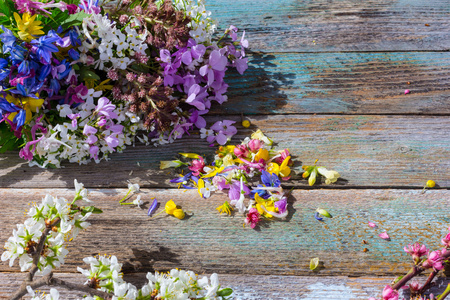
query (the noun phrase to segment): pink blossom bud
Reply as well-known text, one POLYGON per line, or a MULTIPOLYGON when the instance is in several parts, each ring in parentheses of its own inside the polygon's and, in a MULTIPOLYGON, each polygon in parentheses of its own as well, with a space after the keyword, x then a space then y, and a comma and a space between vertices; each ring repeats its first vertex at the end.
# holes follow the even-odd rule
POLYGON ((410 90, 406 89, 404 92, 405 95, 410 93, 410 90))
POLYGON ((252 152, 255 153, 261 148, 261 141, 257 139, 252 139, 248 144, 249 147, 252 152))
POLYGON ((448 233, 441 241, 442 244, 446 247, 450 248, 450 233, 448 233))
POLYGON ((417 241, 416 243, 412 245, 410 244, 406 247, 404 247, 404 251, 412 256, 412 257, 416 264, 420 261, 420 257, 427 255, 428 255, 429 251, 426 247, 425 245, 420 245, 417 241))
POLYGON ((383 300, 398 300, 399 294, 398 296, 398 291, 394 290, 391 286, 387 285, 383 290, 382 294, 383 300))

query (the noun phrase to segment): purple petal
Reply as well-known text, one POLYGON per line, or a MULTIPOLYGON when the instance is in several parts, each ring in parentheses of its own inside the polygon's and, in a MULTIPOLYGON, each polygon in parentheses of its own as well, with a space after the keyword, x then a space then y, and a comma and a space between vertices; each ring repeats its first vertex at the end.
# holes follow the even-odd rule
POLYGON ((183 53, 183 54, 181 59, 183 63, 187 65, 191 64, 192 60, 192 57, 190 52, 187 52, 183 53))
POLYGON ((219 143, 221 145, 225 145, 227 142, 227 138, 223 133, 219 133, 216 138, 217 143, 219 143))
POLYGON ((151 216, 151 215, 156 209, 158 205, 158 201, 155 199, 149 209, 147 214, 149 215, 147 216, 151 216))
POLYGON ((227 58, 226 57, 221 55, 219 51, 220 50, 215 50, 211 52, 210 57, 209 63, 211 67, 215 70, 220 71, 224 71, 225 68, 228 62, 227 58))

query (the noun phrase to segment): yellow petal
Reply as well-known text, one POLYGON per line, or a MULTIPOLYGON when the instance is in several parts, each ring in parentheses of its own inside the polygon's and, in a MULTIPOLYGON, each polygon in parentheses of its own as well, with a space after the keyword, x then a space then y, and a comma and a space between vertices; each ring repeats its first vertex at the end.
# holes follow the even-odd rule
POLYGON ((14 118, 17 114, 17 112, 13 112, 9 114, 11 115, 8 116, 8 121, 9 119, 12 123, 14 118))
POLYGON ((14 13, 14 17, 17 24, 20 25, 18 24, 22 21, 19 15, 15 12, 14 13))
POLYGON ((200 158, 200 155, 193 153, 178 153, 181 155, 188 158, 192 158, 196 159, 200 158))
POLYGON ((280 168, 278 164, 273 162, 269 163, 267 167, 267 171, 272 174, 274 173, 275 174, 278 176, 279 174, 280 168))
POLYGON ((181 220, 182 219, 185 217, 185 214, 183 210, 181 209, 175 209, 173 212, 173 216, 181 220))
POLYGON ((203 179, 199 178, 201 179, 198 179, 198 194, 199 192, 200 196, 203 196, 200 190, 203 188, 204 188, 205 185, 203 179))
POLYGON ((37 108, 39 108, 43 105, 44 101, 44 99, 36 99, 29 97, 27 98, 26 99, 28 108, 33 112, 36 112, 37 110, 37 108))
POLYGON ((255 156, 254 160, 255 162, 259 162, 260 159, 264 159, 262 160, 267 161, 269 158, 269 153, 267 149, 262 148, 261 147, 255 156))
POLYGON ((317 257, 312 259, 311 258, 310 265, 310 270, 313 270, 317 268, 319 264, 319 258, 317 257))
POLYGON ((165 205, 165 209, 166 213, 172 215, 177 208, 176 209, 176 205, 173 200, 168 201, 165 205))

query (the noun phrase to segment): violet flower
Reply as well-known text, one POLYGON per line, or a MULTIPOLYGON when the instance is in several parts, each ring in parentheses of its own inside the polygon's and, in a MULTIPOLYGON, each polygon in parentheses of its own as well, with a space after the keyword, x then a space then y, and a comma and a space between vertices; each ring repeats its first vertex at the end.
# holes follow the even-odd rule
POLYGON ((231 125, 235 123, 235 121, 227 120, 223 120, 225 121, 220 121, 216 122, 212 127, 211 125, 211 129, 217 132, 216 137, 216 141, 221 145, 225 145, 229 137, 234 136, 237 132, 237 131, 236 127, 232 126, 231 125))
POLYGON ((97 114, 102 115, 108 118, 109 119, 113 119, 111 118, 117 119, 118 117, 116 113, 114 111, 116 107, 114 104, 111 104, 109 99, 105 97, 101 97, 98 101, 95 111, 97 114))

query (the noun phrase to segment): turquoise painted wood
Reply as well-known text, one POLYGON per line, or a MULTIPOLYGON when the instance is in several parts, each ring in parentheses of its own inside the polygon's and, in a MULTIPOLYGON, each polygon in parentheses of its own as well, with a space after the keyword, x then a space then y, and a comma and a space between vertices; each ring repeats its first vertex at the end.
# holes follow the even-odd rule
POLYGON ((325 114, 329 113, 342 114, 450 114, 450 52, 413 52, 403 53, 385 52, 378 53, 254 53, 249 56, 249 69, 242 75, 235 73, 228 75, 226 80, 229 85, 229 101, 222 106, 216 105, 213 111, 217 114, 277 114, 316 113, 325 114), (410 94, 404 95, 406 89, 411 90, 410 94))
MULTIPOLYGON (((278 149, 289 148, 294 158, 296 176, 285 185, 299 188, 308 188, 306 180, 301 179, 301 166, 313 164, 315 159, 319 159, 319 164, 338 171, 343 176, 336 186, 342 188, 360 187, 395 188, 421 188, 428 179, 434 179, 441 188, 450 188, 450 134, 450 119, 444 116, 375 116, 367 115, 348 116, 333 115, 272 115, 249 117, 253 127, 246 129, 238 124, 238 134, 233 139, 233 143, 238 143, 253 131, 259 128, 278 143, 278 149)), ((113 154, 110 161, 104 161, 99 164, 80 165, 65 163, 63 169, 43 170, 35 167, 31 168, 19 158, 16 152, 3 155, 0 159, 0 181, 2 187, 30 188, 43 187, 64 187, 73 186, 73 180, 75 176, 89 187, 126 187, 126 180, 132 180, 145 187, 154 187, 175 188, 168 180, 177 176, 176 172, 168 170, 159 170, 159 161, 179 158, 178 152, 197 152, 211 159, 216 149, 210 146, 196 134, 164 147, 157 147, 138 145, 128 148, 122 153, 113 154)), ((241 117, 229 117, 239 122, 241 117)), ((218 118, 208 118, 211 124, 218 118)), ((321 184, 318 188, 329 187, 321 184)))
MULTIPOLYGON (((146 203, 142 209, 119 205, 119 201, 126 193, 126 189, 92 190, 89 197, 105 213, 89 218, 92 226, 73 243, 68 244, 69 255, 60 271, 73 272, 84 256, 99 254, 116 255, 123 264, 123 271, 127 273, 168 270, 172 268, 191 269, 199 273, 212 273, 264 275, 365 276, 391 276, 406 271, 412 260, 402 249, 406 244, 417 242, 423 243, 432 249, 441 249, 440 240, 448 231, 450 217, 446 213, 450 203, 448 190, 431 190, 424 194, 419 190, 319 190, 307 191, 295 190, 289 200, 289 214, 285 221, 262 221, 257 229, 243 228, 243 217, 236 213, 233 217, 218 214, 216 208, 227 199, 226 195, 219 193, 208 199, 202 199, 194 189, 189 191, 160 189, 142 190, 141 198, 146 203), (164 214, 151 219, 145 214, 154 196, 162 206, 171 198, 187 212, 188 218, 180 220, 164 214), (320 222, 314 218, 314 212, 319 207, 328 210, 334 217, 320 222), (309 260, 318 256, 323 263, 317 272, 309 271, 309 260), (392 237, 390 241, 383 240, 377 235, 385 231, 392 237), (376 223, 378 228, 368 227, 368 221, 376 223)), ((18 217, 28 207, 27 202, 38 201, 47 193, 69 199, 73 197, 74 191, 62 189, 1 189, 2 198, 9 200, 0 214, 4 227, 0 234, 0 240, 5 240, 15 226, 18 217)), ((1 263, 0 272, 18 270, 1 263)))
POLYGON ((448 0, 371 0, 367 1, 351 0, 338 0, 334 1, 322 0, 236 0, 230 5, 228 1, 213 0, 207 2, 207 9, 212 10, 213 16, 218 18, 221 30, 225 30, 231 24, 246 30, 252 49, 260 51, 273 52, 295 52, 300 51, 311 52, 334 51, 385 51, 446 50, 450 49, 450 25, 448 21, 450 14, 450 6, 448 0))

